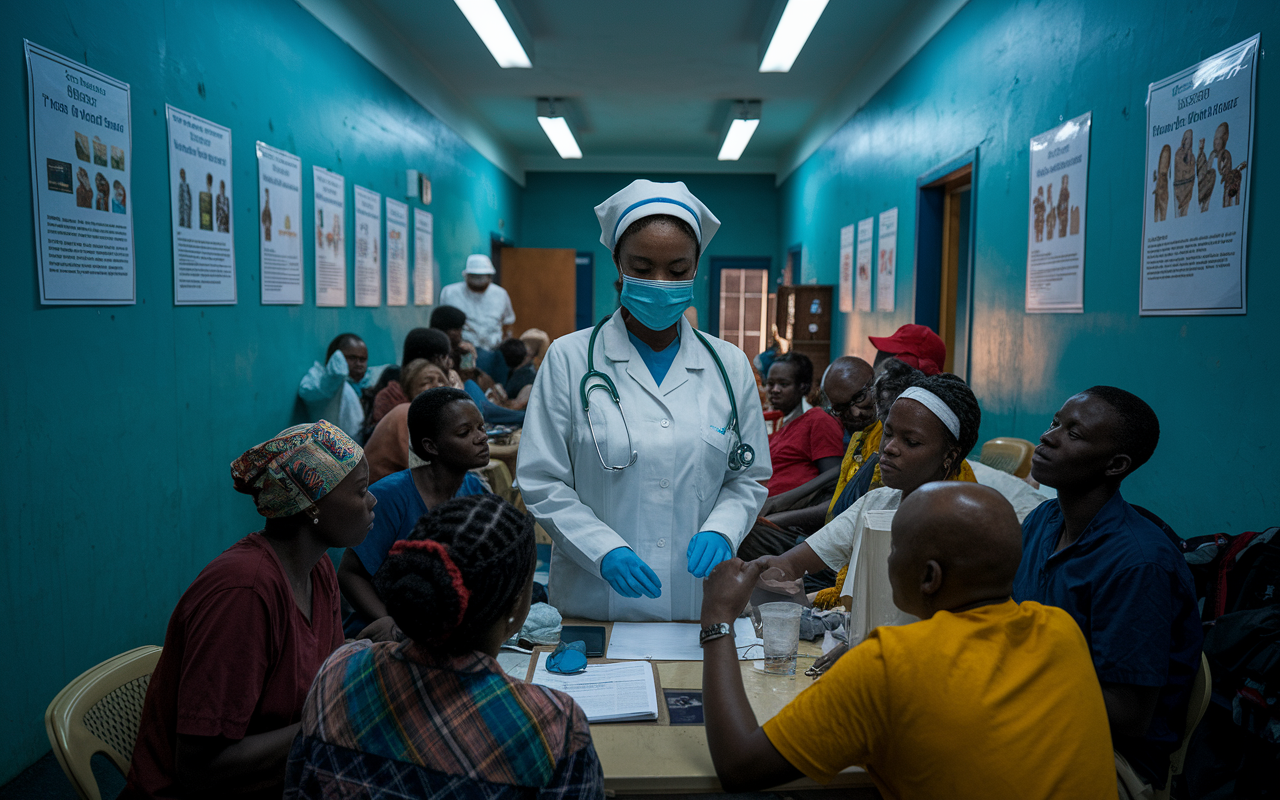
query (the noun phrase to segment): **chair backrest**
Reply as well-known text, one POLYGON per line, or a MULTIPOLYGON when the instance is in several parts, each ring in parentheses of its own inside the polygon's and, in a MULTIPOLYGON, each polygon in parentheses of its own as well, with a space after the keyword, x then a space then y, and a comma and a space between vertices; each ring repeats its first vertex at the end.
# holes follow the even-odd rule
POLYGON ((1190 739, 1206 711, 1211 699, 1212 685, 1212 678, 1207 657, 1202 652, 1199 670, 1193 681, 1188 703, 1184 732, 1181 739, 1179 748, 1170 756, 1169 771, 1164 789, 1155 792, 1154 800, 1168 800, 1174 775, 1182 775, 1190 739))
POLYGON ((985 443, 980 452, 979 461, 990 467, 1025 479, 1030 473, 1032 456, 1034 452, 1035 445, 1028 440, 1011 437, 997 437, 985 443))
POLYGON ((113 657, 81 674, 57 694, 46 710, 45 723, 52 750, 77 794, 83 800, 101 800, 91 766, 91 758, 96 753, 104 753, 124 775, 129 770, 150 677, 160 656, 161 647, 144 646, 113 657))

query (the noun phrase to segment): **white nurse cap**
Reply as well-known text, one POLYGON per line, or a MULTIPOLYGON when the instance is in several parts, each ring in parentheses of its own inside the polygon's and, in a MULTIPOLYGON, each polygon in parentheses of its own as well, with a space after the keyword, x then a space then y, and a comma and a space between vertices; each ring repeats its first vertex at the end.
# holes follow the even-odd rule
POLYGON ((683 182, 659 183, 641 179, 633 182, 594 209, 601 226, 601 243, 612 252, 615 248, 618 239, 632 223, 642 218, 655 215, 669 215, 687 222, 697 235, 700 252, 704 251, 721 224, 708 208, 689 191, 683 182))

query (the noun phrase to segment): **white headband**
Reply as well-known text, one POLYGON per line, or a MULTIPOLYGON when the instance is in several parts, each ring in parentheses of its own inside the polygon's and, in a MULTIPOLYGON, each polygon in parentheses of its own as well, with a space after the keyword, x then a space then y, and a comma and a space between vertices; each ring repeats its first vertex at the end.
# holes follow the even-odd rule
POLYGON ((914 400, 923 405, 933 413, 956 439, 960 439, 960 425, 958 417, 950 407, 937 395, 925 389, 913 386, 905 390, 897 399, 909 399, 914 400))

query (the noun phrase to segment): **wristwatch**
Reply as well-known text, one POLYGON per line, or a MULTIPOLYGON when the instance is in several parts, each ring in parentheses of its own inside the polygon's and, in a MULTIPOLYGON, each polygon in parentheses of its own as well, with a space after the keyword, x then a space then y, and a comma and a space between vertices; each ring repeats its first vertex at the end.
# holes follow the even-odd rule
POLYGON ((733 636, 733 626, 729 623, 722 622, 701 628, 699 640, 700 645, 704 645, 709 641, 726 636, 733 636))

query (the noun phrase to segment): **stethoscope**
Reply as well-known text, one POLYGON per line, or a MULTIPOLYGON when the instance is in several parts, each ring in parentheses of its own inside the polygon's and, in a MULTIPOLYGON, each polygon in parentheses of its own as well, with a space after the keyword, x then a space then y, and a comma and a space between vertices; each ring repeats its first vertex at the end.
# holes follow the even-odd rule
MULTIPOLYGON (((598 333, 612 317, 605 317, 594 327, 589 343, 587 358, 587 370, 580 383, 580 398, 594 444, 602 466, 607 471, 620 471, 634 465, 638 458, 638 452, 633 449, 628 426, 615 384, 608 375, 595 369, 594 362, 594 349, 598 333), (627 439, 627 448, 631 454, 628 463, 620 465, 611 465, 606 462, 600 448, 589 409, 590 392, 597 389, 606 390, 620 413, 627 439), (602 382, 587 385, 594 378, 602 382)), ((713 347, 699 331, 693 329, 694 334, 712 356, 724 383, 731 406, 731 416, 726 429, 732 428, 736 444, 729 449, 728 465, 731 470, 738 471, 749 467, 754 463, 755 453, 751 446, 743 442, 740 430, 735 396, 724 365, 713 347)))

